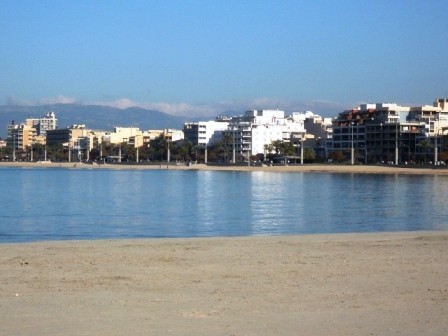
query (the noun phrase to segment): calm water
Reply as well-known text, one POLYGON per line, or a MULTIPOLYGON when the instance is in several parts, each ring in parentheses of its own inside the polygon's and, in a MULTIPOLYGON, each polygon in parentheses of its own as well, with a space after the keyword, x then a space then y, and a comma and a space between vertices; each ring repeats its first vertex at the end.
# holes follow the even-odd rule
POLYGON ((2 207, 0 218, 0 242, 17 242, 47 240, 117 238, 274 235, 288 234, 387 231, 431 230, 448 230, 448 176, 417 176, 349 174, 183 171, 168 171, 164 170, 138 171, 42 169, 2 168, 0 172, 0 203, 2 207))

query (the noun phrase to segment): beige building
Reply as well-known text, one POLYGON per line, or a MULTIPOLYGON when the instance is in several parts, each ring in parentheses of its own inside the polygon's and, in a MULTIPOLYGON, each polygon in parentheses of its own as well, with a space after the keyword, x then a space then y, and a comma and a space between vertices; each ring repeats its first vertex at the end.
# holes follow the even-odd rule
POLYGON ((142 131, 138 128, 130 127, 124 128, 126 127, 115 127, 113 131, 109 133, 105 133, 103 137, 103 141, 106 142, 113 144, 128 143, 129 143, 129 139, 134 137, 136 136, 140 136, 142 135, 142 131))
POLYGON ((57 123, 58 121, 54 112, 47 112, 43 117, 39 118, 28 118, 25 120, 25 124, 36 129, 37 133, 37 135, 45 135, 47 130, 52 130, 57 129, 57 123))
POLYGON ((32 127, 25 124, 15 125, 17 124, 8 125, 8 129, 7 146, 17 150, 24 150, 33 143, 36 136, 36 128, 32 127))
POLYGON ((46 134, 47 140, 47 145, 51 146, 52 145, 62 144, 68 146, 73 147, 77 143, 79 138, 86 137, 89 132, 84 125, 73 125, 69 127, 64 129, 48 130, 46 134))
POLYGON ((136 148, 141 147, 149 144, 153 140, 161 136, 170 140, 171 141, 176 141, 184 139, 184 134, 182 130, 169 129, 157 130, 152 130, 142 131, 138 128, 133 128, 115 127, 113 132, 103 134, 103 141, 108 143, 115 144, 125 143, 132 146, 136 148))

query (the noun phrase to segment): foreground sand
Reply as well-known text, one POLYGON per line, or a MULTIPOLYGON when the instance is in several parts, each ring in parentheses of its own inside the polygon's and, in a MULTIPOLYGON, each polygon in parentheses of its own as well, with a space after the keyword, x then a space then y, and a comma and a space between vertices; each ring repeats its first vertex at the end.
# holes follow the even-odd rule
POLYGON ((234 238, 65 242, 0 245, 0 335, 448 335, 448 232, 418 232, 412 233, 357 234, 234 238))
POLYGON ((171 170, 204 170, 227 171, 254 171, 277 172, 320 172, 343 173, 357 173, 380 174, 402 174, 425 175, 448 175, 448 166, 430 166, 417 168, 410 166, 370 165, 348 165, 314 164, 309 164, 290 166, 257 166, 253 167, 243 166, 221 166, 200 164, 196 164, 189 166, 182 164, 177 165, 173 164, 168 165, 164 164, 160 165, 130 164, 100 164, 102 165, 79 163, 39 163, 17 162, 0 162, 0 167, 42 168, 59 168, 82 169, 107 169, 130 170, 170 169, 171 170))

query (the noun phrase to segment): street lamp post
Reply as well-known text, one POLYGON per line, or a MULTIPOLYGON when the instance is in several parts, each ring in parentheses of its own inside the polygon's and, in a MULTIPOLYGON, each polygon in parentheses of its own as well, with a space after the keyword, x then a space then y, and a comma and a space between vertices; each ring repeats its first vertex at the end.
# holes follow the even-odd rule
POLYGON ((434 130, 435 135, 435 139, 434 156, 434 164, 436 165, 438 161, 438 132, 439 134, 438 130, 438 126, 437 129, 434 130))
POLYGON ((167 165, 169 164, 170 160, 170 140, 167 136, 167 165))
POLYGON ((443 134, 444 136, 443 131, 443 127, 441 130, 441 137, 440 141, 441 139, 440 143, 441 151, 444 152, 444 139, 443 134))
POLYGON ((80 144, 81 146, 80 140, 78 137, 77 141, 78 145, 77 147, 77 151, 78 161, 81 162, 81 151, 80 144))
POLYGON ((235 164, 236 158, 235 140, 235 130, 234 126, 232 127, 233 131, 233 150, 232 163, 235 164))
POLYGON ((380 123, 380 162, 383 163, 383 125, 384 124, 380 123))
POLYGON ((301 151, 300 151, 301 165, 305 164, 304 163, 304 134, 302 134, 301 141, 301 151))
POLYGON ((353 124, 351 121, 350 125, 351 135, 351 165, 354 165, 354 148, 353 131, 353 124))
POLYGON ((436 165, 438 161, 438 153, 437 138, 438 134, 436 134, 435 139, 434 155, 434 164, 436 165))
POLYGON ((398 126, 399 124, 397 120, 396 126, 395 143, 395 165, 398 165, 399 153, 398 142, 398 138, 399 128, 398 126))
POLYGON ((15 163, 16 159, 16 143, 15 138, 16 140, 16 136, 17 135, 13 134, 13 160, 15 163))

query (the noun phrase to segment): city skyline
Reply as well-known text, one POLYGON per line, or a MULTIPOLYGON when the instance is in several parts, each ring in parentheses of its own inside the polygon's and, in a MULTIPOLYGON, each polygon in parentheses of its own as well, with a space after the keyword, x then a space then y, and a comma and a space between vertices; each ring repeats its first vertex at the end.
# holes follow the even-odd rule
POLYGON ((341 4, 328 1, 303 2, 299 1, 230 1, 224 2, 182 1, 87 1, 71 2, 49 1, 5 1, 0 2, 0 33, 2 73, 0 104, 34 105, 60 103, 99 104, 123 108, 133 106, 156 110, 179 116, 215 116, 226 110, 243 110, 255 108, 276 108, 292 111, 312 110, 317 113, 330 116, 361 103, 392 102, 404 105, 422 105, 448 95, 446 81, 448 66, 446 60, 448 49, 443 37, 448 31, 448 22, 439 17, 448 10, 448 3, 441 1, 382 1, 368 2, 346 1, 341 4))

